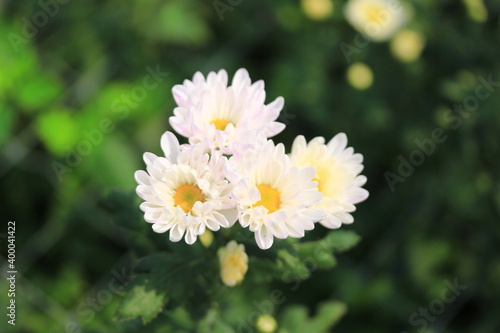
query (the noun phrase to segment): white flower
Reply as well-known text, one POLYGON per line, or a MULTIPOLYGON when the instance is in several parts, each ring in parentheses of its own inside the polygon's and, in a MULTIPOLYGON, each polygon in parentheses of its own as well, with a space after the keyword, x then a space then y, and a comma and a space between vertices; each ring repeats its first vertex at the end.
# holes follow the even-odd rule
POLYGON ((239 211, 240 224, 254 232, 257 245, 262 249, 268 249, 272 245, 274 237, 281 238, 292 237, 299 238, 304 236, 304 231, 314 229, 314 222, 324 219, 324 214, 320 211, 308 207, 319 201, 323 195, 317 190, 317 183, 311 180, 315 173, 314 168, 300 168, 292 166, 289 157, 285 154, 283 144, 276 145, 270 140, 253 149, 233 155, 229 161, 228 178, 235 186, 232 195, 237 204, 239 211))
POLYGON ((350 213, 356 210, 354 205, 364 200, 368 197, 368 191, 361 188, 366 182, 366 177, 359 175, 363 168, 362 162, 364 157, 358 153, 354 154, 353 147, 346 148, 347 144, 347 136, 343 133, 339 133, 325 146, 325 139, 321 137, 317 137, 311 140, 308 145, 303 136, 298 136, 294 141, 290 157, 293 165, 301 167, 308 167, 312 166, 316 168, 316 173, 313 180, 317 181, 318 190, 323 194, 323 198, 311 208, 320 209, 327 215, 320 223, 328 228, 338 228, 344 223, 348 224, 353 222, 353 218, 350 213))
POLYGON ((228 243, 225 247, 221 248, 218 252, 220 268, 220 275, 221 279, 225 285, 233 287, 240 283, 243 279, 248 269, 248 257, 245 251, 245 248, 243 244, 239 244, 233 240, 228 243))
POLYGON ((175 136, 170 132, 166 132, 161 139, 161 147, 166 157, 159 157, 151 153, 144 153, 144 160, 147 166, 147 172, 140 170, 135 173, 135 178, 139 185, 136 190, 139 196, 146 201, 139 206, 144 213, 144 219, 148 222, 153 223, 153 231, 160 233, 170 230, 170 241, 178 242, 185 234, 185 241, 189 244, 195 243, 197 237, 205 232, 206 228, 215 231, 222 227, 231 227, 237 219, 237 211, 229 195, 233 187, 225 179, 224 171, 227 159, 219 154, 210 155, 203 153, 203 149, 200 145, 188 146, 180 146, 175 136))
POLYGON ((250 143, 254 137, 261 135, 267 138, 276 135, 285 128, 284 124, 276 122, 284 103, 283 97, 279 97, 269 105, 264 104, 266 94, 264 88, 264 82, 260 80, 252 84, 248 72, 244 69, 239 69, 234 76, 231 86, 228 86, 228 76, 225 70, 221 70, 217 73, 211 71, 206 78, 199 72, 195 74, 192 81, 185 80, 183 84, 174 86, 172 90, 174 98, 178 105, 174 110, 174 116, 170 117, 170 125, 180 134, 189 138, 190 144, 202 143, 206 149, 220 149, 226 154, 232 154, 238 144, 250 143))
POLYGON ((345 8, 345 17, 350 24, 368 38, 374 41, 383 41, 387 40, 395 34, 409 19, 409 9, 398 0, 349 0, 345 8))

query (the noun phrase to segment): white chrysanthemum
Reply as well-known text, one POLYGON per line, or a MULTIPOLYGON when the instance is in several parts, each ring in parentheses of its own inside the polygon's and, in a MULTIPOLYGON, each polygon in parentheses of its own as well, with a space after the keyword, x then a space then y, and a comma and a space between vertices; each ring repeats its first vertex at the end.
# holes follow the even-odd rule
POLYGON ((347 20, 354 28, 373 41, 383 41, 387 40, 395 34, 409 19, 409 9, 398 0, 350 0, 346 5, 344 14, 347 20))
POLYGON ((301 167, 308 167, 312 166, 316 168, 316 173, 313 180, 317 181, 317 188, 323 195, 322 200, 310 207, 322 210, 326 215, 320 223, 328 228, 338 228, 344 223, 348 224, 353 222, 353 218, 350 213, 356 210, 354 205, 364 200, 368 197, 368 193, 365 189, 361 188, 366 182, 366 177, 358 174, 363 170, 363 156, 358 153, 355 154, 352 147, 346 148, 347 144, 347 136, 343 133, 339 133, 325 145, 325 139, 321 137, 317 137, 311 140, 308 144, 303 136, 298 136, 294 141, 290 157, 293 165, 301 167))
POLYGON ((195 242, 197 237, 205 232, 206 228, 215 231, 222 227, 231 227, 237 219, 237 211, 233 201, 229 198, 232 187, 225 178, 224 171, 226 167, 227 158, 217 154, 208 155, 203 152, 203 148, 199 145, 189 146, 179 146, 179 142, 172 133, 166 132, 161 139, 161 147, 166 157, 159 157, 151 153, 144 153, 144 160, 147 166, 147 172, 140 170, 135 173, 135 178, 139 185, 136 190, 139 196, 146 201, 139 206, 144 213, 144 219, 148 222, 153 223, 153 231, 160 233, 170 230, 170 241, 178 242, 184 235, 186 243, 191 244, 195 242))
POLYGON ((225 285, 232 287, 242 282, 246 273, 248 269, 248 257, 245 251, 245 248, 243 244, 239 244, 233 240, 228 243, 225 247, 221 248, 218 252, 220 268, 220 275, 221 279, 225 285))
POLYGON ((305 230, 312 230, 315 222, 324 219, 322 211, 308 208, 323 197, 317 189, 317 183, 311 180, 315 173, 315 168, 300 168, 292 166, 289 158, 285 153, 283 144, 276 145, 270 140, 253 149, 233 155, 229 161, 228 179, 235 185, 232 196, 238 206, 240 224, 254 232, 256 242, 261 249, 268 249, 272 245, 274 237, 281 238, 292 237, 299 238, 304 236, 305 230))
POLYGON ((220 149, 226 154, 232 154, 236 145, 250 143, 253 138, 259 135, 269 138, 279 133, 286 127, 283 123, 275 122, 285 102, 281 96, 268 105, 264 105, 266 94, 264 88, 264 84, 262 80, 252 83, 248 73, 245 69, 239 69, 234 76, 231 86, 228 86, 228 76, 225 70, 221 70, 217 73, 211 71, 206 79, 199 71, 195 74, 192 81, 185 80, 183 84, 174 86, 172 90, 174 98, 179 106, 174 109, 174 116, 170 117, 170 123, 174 130, 189 139, 191 144, 202 143, 208 149, 220 149))

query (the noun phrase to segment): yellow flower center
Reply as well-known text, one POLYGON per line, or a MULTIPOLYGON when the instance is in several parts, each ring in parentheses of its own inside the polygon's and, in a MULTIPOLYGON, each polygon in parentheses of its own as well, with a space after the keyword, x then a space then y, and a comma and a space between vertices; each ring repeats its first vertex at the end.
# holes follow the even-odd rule
POLYGON ((174 206, 179 206, 183 209, 185 213, 191 212, 192 209, 195 203, 199 201, 204 202, 205 198, 201 190, 198 186, 194 185, 187 184, 183 184, 178 187, 173 196, 174 202, 174 206))
POLYGON ((317 175, 311 180, 314 181, 318 182, 318 191, 321 192, 322 192, 322 181, 320 181, 320 178, 322 178, 318 175, 317 175))
POLYGON ((383 10, 384 9, 379 6, 373 5, 366 5, 364 9, 365 14, 369 21, 377 23, 383 20, 384 20, 383 10))
POLYGON ((222 131, 224 131, 227 125, 231 123, 232 122, 222 119, 216 119, 211 122, 211 124, 214 124, 216 129, 222 131))
POLYGON ((259 191, 261 196, 261 200, 255 203, 252 207, 263 206, 271 213, 277 211, 280 207, 281 202, 280 197, 280 192, 268 185, 258 185, 257 187, 259 191))

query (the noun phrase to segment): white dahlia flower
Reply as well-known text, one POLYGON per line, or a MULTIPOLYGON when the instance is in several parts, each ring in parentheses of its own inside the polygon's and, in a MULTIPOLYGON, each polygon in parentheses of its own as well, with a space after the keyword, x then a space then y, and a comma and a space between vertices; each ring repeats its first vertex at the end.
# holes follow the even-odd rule
POLYGON ((290 157, 293 165, 300 167, 316 167, 316 173, 313 179, 317 182, 317 189, 323 194, 323 198, 310 207, 322 210, 326 216, 319 222, 326 227, 334 229, 340 227, 343 223, 348 224, 353 222, 353 218, 350 213, 355 211, 356 207, 354 205, 368 198, 368 191, 361 188, 366 182, 366 177, 358 174, 363 170, 363 155, 355 153, 352 147, 347 148, 347 136, 343 133, 338 133, 326 146, 324 137, 317 137, 311 140, 308 145, 303 136, 298 136, 294 141, 290 157))
POLYGON ((280 133, 286 126, 276 121, 284 104, 284 100, 281 96, 269 104, 264 104, 266 96, 263 80, 252 83, 248 73, 245 69, 239 69, 234 76, 231 86, 228 86, 228 76, 225 70, 221 70, 217 73, 211 71, 206 78, 199 72, 195 74, 192 81, 185 80, 182 85, 176 85, 172 90, 174 98, 178 106, 174 110, 174 116, 170 117, 170 123, 174 130, 188 138, 191 144, 202 143, 205 149, 220 149, 226 154, 232 154, 238 144, 244 145, 257 136, 268 138, 280 133))
POLYGON ((344 13, 347 20, 352 26, 368 38, 377 42, 389 40, 409 19, 410 12, 407 6, 402 4, 399 0, 349 0, 346 5, 344 13))
POLYGON ((231 227, 237 219, 237 211, 233 201, 229 198, 232 187, 225 178, 225 170, 227 158, 215 153, 210 156, 203 152, 203 148, 199 145, 187 146, 189 145, 179 146, 179 142, 171 132, 166 132, 161 139, 161 147, 166 157, 159 157, 151 153, 144 153, 144 160, 147 166, 147 172, 140 170, 135 173, 135 178, 138 184, 136 192, 146 201, 139 206, 144 213, 144 218, 147 222, 154 223, 152 227, 155 232, 162 233, 170 230, 170 241, 178 242, 184 235, 186 243, 191 244, 195 242, 198 236, 204 233, 206 228, 215 231, 222 227, 231 227))
POLYGON ((281 238, 293 237, 298 238, 303 237, 306 230, 313 230, 314 222, 324 219, 323 211, 309 208, 323 197, 317 189, 317 183, 311 180, 315 174, 315 168, 301 168, 292 166, 289 158, 285 153, 283 144, 276 145, 270 140, 242 153, 238 153, 230 157, 227 177, 235 187, 232 193, 232 197, 236 202, 239 212, 239 222, 244 227, 248 227, 254 233, 257 244, 261 249, 269 249, 273 243, 274 237, 281 238))

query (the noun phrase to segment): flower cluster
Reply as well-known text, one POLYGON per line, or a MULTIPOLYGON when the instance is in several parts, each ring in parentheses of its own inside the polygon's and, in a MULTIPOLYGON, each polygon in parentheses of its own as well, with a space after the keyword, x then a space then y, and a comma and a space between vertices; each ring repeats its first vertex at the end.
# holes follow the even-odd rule
POLYGON ((352 223, 355 204, 368 198, 368 192, 362 188, 366 181, 366 177, 359 175, 363 168, 363 157, 347 147, 347 137, 342 132, 326 143, 324 138, 318 136, 309 142, 302 136, 296 137, 290 154, 286 154, 284 144, 276 144, 269 138, 281 132, 286 126, 277 120, 285 102, 281 96, 269 104, 265 104, 266 95, 263 81, 252 82, 246 69, 239 69, 229 86, 227 71, 211 72, 206 78, 199 72, 195 74, 192 81, 186 80, 172 89, 177 106, 169 122, 174 130, 189 139, 189 144, 180 145, 174 133, 167 132, 160 138, 164 157, 149 153, 143 154, 147 169, 135 172, 138 195, 145 200, 140 207, 147 222, 151 223, 154 231, 160 233, 169 231, 170 240, 175 242, 184 238, 189 245, 208 230, 215 231, 233 226, 236 221, 254 233, 257 245, 262 249, 271 248, 274 238, 301 237, 318 223, 328 228, 337 229, 344 223, 352 223))

